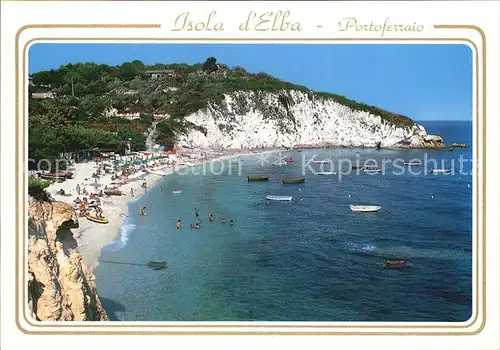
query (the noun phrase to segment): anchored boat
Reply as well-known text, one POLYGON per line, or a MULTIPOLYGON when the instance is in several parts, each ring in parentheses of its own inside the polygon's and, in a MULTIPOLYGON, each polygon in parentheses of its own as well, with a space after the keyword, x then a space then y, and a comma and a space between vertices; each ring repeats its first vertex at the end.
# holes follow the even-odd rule
POLYGON ((318 172, 315 174, 320 175, 335 175, 338 173, 334 172, 318 172))
POLYGON ((326 164, 330 163, 330 160, 314 160, 312 161, 311 162, 311 163, 318 164, 326 164))
POLYGON ((467 144, 462 144, 454 143, 449 147, 456 148, 466 148, 468 147, 467 144))
POLYGON ((305 182, 305 178, 303 177, 298 177, 296 178, 285 178, 281 181, 285 184, 294 183, 303 183, 305 182))
POLYGON ((350 205, 350 207, 351 211, 356 212, 375 212, 379 211, 382 207, 381 206, 363 205, 350 205))
POLYGON ((384 263, 384 267, 387 268, 407 268, 408 266, 408 265, 407 261, 403 260, 385 260, 384 263))
POLYGON ((248 176, 247 178, 249 182, 263 181, 267 181, 269 180, 269 176, 248 176))
POLYGON ((102 217, 100 217, 94 216, 90 214, 86 214, 85 217, 90 221, 97 222, 95 223, 107 224, 109 222, 106 218, 102 217))
POLYGON ((382 172, 382 169, 377 167, 364 167, 363 169, 365 173, 378 173, 382 172))
POLYGON ((293 197, 291 196, 280 196, 268 195, 267 197, 266 195, 266 200, 283 201, 291 201, 293 197))
POLYGON ((419 161, 411 161, 409 162, 405 162, 404 165, 407 166, 421 166, 421 162, 419 161))

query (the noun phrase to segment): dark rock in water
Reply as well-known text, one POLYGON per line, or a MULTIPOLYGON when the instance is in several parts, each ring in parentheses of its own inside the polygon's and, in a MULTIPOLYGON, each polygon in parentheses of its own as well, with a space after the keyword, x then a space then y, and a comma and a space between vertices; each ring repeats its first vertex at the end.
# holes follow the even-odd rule
POLYGON ((158 270, 166 268, 166 262, 164 261, 149 261, 147 264, 147 265, 155 270, 158 270))

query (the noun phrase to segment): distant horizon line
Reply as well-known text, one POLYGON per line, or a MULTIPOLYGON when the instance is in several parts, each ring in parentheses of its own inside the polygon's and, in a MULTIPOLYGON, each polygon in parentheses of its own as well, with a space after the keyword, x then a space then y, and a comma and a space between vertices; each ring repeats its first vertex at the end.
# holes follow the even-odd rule
POLYGON ((451 122, 471 122, 474 120, 470 119, 459 119, 439 120, 425 119, 427 120, 419 120, 411 119, 414 120, 416 122, 451 122))

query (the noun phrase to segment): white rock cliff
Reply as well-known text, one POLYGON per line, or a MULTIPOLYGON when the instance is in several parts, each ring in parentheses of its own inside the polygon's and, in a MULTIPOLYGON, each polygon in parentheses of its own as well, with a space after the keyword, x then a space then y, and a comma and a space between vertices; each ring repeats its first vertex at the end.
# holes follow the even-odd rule
POLYGON ((380 116, 361 111, 353 110, 331 99, 299 91, 285 91, 278 93, 243 91, 225 95, 223 103, 210 106, 186 117, 187 121, 194 125, 187 133, 179 137, 177 146, 183 148, 222 148, 239 149, 309 146, 358 147, 377 147, 378 142, 382 148, 440 148, 444 147, 441 137, 427 134, 423 126, 416 124, 405 126, 397 126, 384 120, 380 116))

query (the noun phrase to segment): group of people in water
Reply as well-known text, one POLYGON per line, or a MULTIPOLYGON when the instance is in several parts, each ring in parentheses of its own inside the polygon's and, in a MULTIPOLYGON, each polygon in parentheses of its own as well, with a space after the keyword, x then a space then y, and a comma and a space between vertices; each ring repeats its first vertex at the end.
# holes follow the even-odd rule
MULTIPOLYGON (((194 206, 194 213, 197 221, 193 224, 191 222, 190 227, 192 229, 200 229, 201 225, 201 221, 198 208, 194 206)), ((230 226, 234 226, 234 220, 227 220, 221 217, 221 224, 225 224, 229 223, 230 226)), ((183 227, 182 221, 179 218, 176 222, 176 229, 180 231, 183 227)), ((141 206, 139 210, 140 216, 146 216, 146 206, 141 206)), ((209 222, 211 223, 215 221, 215 217, 212 213, 208 217, 209 222)), ((173 193, 181 193, 181 189, 175 189, 173 193)), ((160 184, 160 192, 163 192, 163 185, 160 184)), ((148 185, 144 183, 142 187, 146 189, 148 185)), ((131 189, 131 197, 134 197, 133 189, 131 189)))
MULTIPOLYGON (((200 229, 201 225, 201 220, 199 216, 198 208, 195 207, 194 209, 196 220, 195 224, 190 224, 190 228, 193 229, 200 229)), ((234 220, 230 220, 228 221, 223 218, 221 218, 221 223, 224 224, 229 223, 231 227, 232 226, 234 225, 234 220)), ((182 227, 182 222, 179 218, 176 222, 176 229, 180 230, 183 226, 182 227)), ((215 216, 211 213, 208 218, 209 222, 211 223, 215 221, 215 216)))

